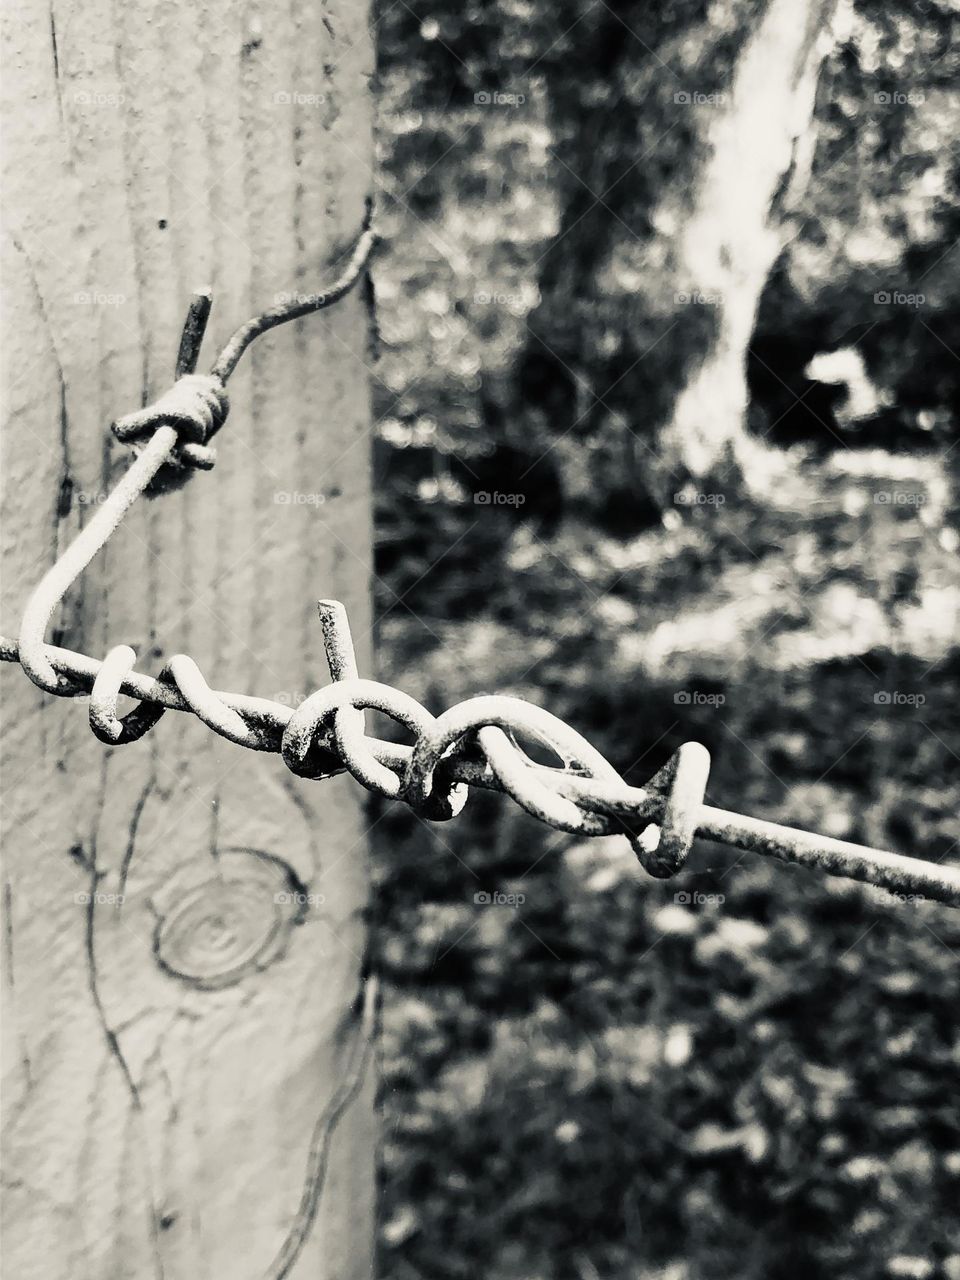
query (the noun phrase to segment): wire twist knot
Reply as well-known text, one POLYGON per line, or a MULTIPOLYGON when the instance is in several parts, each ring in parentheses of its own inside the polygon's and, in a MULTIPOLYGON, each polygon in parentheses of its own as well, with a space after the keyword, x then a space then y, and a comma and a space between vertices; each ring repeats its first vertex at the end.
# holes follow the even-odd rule
MULTIPOLYGON (((230 741, 257 750, 278 751, 293 774, 315 780, 346 771, 370 791, 408 804, 421 818, 446 821, 461 813, 473 784, 505 792, 533 816, 562 831, 580 835, 625 834, 646 871, 662 879, 680 870, 692 845, 704 798, 710 756, 700 744, 686 743, 642 791, 628 786, 610 763, 575 730, 545 710, 512 696, 488 695, 469 698, 436 717, 402 690, 359 677, 346 612, 338 601, 319 602, 332 683, 314 692, 292 711, 281 733, 243 714, 210 688, 193 659, 181 654, 170 658, 158 677, 206 725, 230 741), (380 711, 413 733, 413 746, 404 746, 366 735, 364 719, 365 710, 380 711), (560 766, 540 764, 517 742, 518 735, 555 755, 560 766)), ((142 704, 120 719, 117 713, 118 696, 135 663, 133 649, 120 645, 109 651, 94 680, 89 707, 90 727, 100 740, 111 745, 131 744, 150 730, 164 713, 164 706, 142 704)))
POLYGON ((113 433, 122 443, 133 443, 149 439, 160 426, 170 426, 176 431, 179 445, 178 460, 184 465, 208 469, 214 465, 216 454, 206 443, 223 424, 229 412, 229 401, 224 383, 218 375, 187 373, 178 378, 167 391, 151 404, 121 417, 112 424, 113 433))
POLYGON ((333 683, 309 696, 294 712, 284 730, 280 749, 284 762, 296 775, 313 778, 330 776, 332 760, 372 792, 406 803, 423 818, 442 822, 460 814, 469 792, 462 778, 506 792, 529 813, 557 829, 576 834, 597 835, 619 832, 627 836, 645 871, 661 879, 679 872, 692 846, 705 795, 710 760, 708 751, 697 743, 685 743, 639 795, 589 742, 564 722, 539 707, 506 695, 478 696, 462 702, 436 717, 410 696, 390 686, 358 678, 345 612, 335 601, 320 603, 333 683), (381 711, 414 733, 413 748, 403 748, 365 735, 364 710, 381 711), (546 748, 561 762, 559 767, 538 764, 516 741, 518 733, 546 748), (648 828, 659 825, 659 836, 648 828))

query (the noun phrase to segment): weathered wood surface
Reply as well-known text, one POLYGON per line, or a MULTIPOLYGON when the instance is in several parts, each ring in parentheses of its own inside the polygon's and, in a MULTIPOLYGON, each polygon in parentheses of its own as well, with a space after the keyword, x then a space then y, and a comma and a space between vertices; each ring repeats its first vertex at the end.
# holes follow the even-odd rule
MULTIPOLYGON (((8 1276, 102 1280, 114 1277, 258 1277, 281 1272, 273 1262, 292 1231, 308 1237, 289 1275, 348 1280, 371 1275, 373 1164, 372 1071, 335 1126, 327 1184, 311 1227, 307 1167, 316 1124, 342 1081, 355 1042, 365 940, 366 856, 361 794, 348 779, 319 784, 293 778, 278 759, 228 745, 191 717, 172 713, 141 743, 108 751, 88 731, 84 704, 44 696, 14 666, 4 670, 5 1262, 8 1276)), ((130 458, 107 434, 108 422, 167 388, 190 290, 209 283, 215 298, 201 370, 235 324, 290 290, 314 292, 356 231, 370 184, 372 52, 364 4, 285 7, 143 2, 31 2, 5 13, 5 482, 3 515, 4 631, 14 631, 27 593, 130 458)), ((67 600, 53 638, 94 655, 128 642, 151 672, 178 650, 193 655, 213 686, 295 700, 326 681, 315 599, 337 595, 349 607, 363 664, 369 631, 368 320, 361 289, 333 310, 261 338, 230 384, 232 407, 213 474, 195 474, 181 491, 140 503, 67 600)))

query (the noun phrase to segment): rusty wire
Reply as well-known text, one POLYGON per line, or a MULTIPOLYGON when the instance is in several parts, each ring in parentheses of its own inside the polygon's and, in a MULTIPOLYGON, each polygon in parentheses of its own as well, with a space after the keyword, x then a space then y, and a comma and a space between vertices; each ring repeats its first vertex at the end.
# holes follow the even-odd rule
POLYGON ((647 873, 662 879, 679 873, 697 836, 874 885, 893 893, 960 907, 960 869, 809 833, 704 804, 711 757, 700 743, 686 742, 644 787, 629 786, 602 755, 566 723, 528 701, 504 695, 475 696, 436 716, 403 691, 359 676, 346 610, 337 600, 319 601, 319 614, 331 682, 293 709, 273 701, 211 689, 192 657, 174 655, 156 678, 136 672, 134 650, 116 645, 102 661, 43 641, 54 609, 162 467, 210 469, 216 458, 208 443, 229 412, 224 386, 251 341, 272 327, 336 303, 358 282, 376 241, 370 207, 345 270, 325 292, 263 313, 236 331, 206 376, 194 374, 212 299, 206 290, 195 295, 184 326, 173 387, 152 405, 120 419, 112 428, 119 440, 143 443, 138 456, 92 519, 43 578, 27 602, 17 642, 0 636, 0 660, 18 662, 38 687, 57 696, 89 697, 89 723, 97 738, 112 746, 132 743, 151 730, 167 710, 190 711, 221 737, 252 750, 279 752, 287 767, 302 778, 323 779, 347 771, 372 792, 406 803, 425 820, 445 821, 461 812, 472 786, 503 792, 544 823, 575 835, 625 834, 647 873), (366 736, 364 711, 382 711, 413 734, 413 746, 366 736), (518 738, 550 749, 560 766, 542 766, 523 749, 518 738), (138 706, 121 719, 116 709, 121 693, 137 699, 138 706))

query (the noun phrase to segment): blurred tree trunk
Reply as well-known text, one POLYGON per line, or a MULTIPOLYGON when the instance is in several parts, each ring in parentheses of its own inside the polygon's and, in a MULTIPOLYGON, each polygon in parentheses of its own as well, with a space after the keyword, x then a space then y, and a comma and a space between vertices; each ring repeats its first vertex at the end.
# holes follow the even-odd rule
POLYGON ((676 247, 678 298, 688 298, 679 305, 714 305, 717 309, 717 327, 701 351, 695 352, 660 440, 665 465, 700 478, 717 467, 727 454, 742 456, 747 401, 746 360, 762 291, 777 258, 796 229, 790 217, 809 178, 815 143, 813 120, 818 70, 832 40, 826 24, 836 0, 773 0, 736 61, 727 102, 708 123, 705 140, 708 156, 695 184, 692 206, 681 223, 676 247))
MULTIPOLYGON (((366 826, 357 789, 347 779, 319 784, 294 779, 278 759, 226 744, 192 717, 172 713, 141 743, 107 751, 88 732, 85 703, 45 697, 13 666, 5 668, 4 1274, 74 1280, 294 1277, 368 1280, 372 1267, 374 1157, 373 1082, 359 1010, 365 949, 366 826)), ((4 567, 6 630, 12 629, 30 590, 129 462, 129 452, 110 441, 109 421, 168 388, 190 290, 210 283, 215 300, 201 369, 236 325, 292 289, 314 292, 357 231, 370 185, 372 56, 365 5, 256 11, 224 0, 99 6, 88 0, 35 1, 5 17, 6 326, 4 567)), ((195 474, 181 490, 140 502, 64 604, 53 639, 96 656, 125 641, 150 671, 178 650, 192 654, 213 685, 292 702, 327 681, 315 598, 338 595, 349 607, 362 653, 369 628, 368 322, 360 290, 333 310, 264 337, 229 385, 233 405, 214 474, 195 474)))
POLYGON ((530 421, 524 406, 544 405, 536 425, 559 457, 567 493, 607 522, 627 528, 655 516, 683 483, 723 468, 745 452, 746 356, 762 289, 791 232, 791 211, 809 176, 814 144, 813 115, 820 64, 835 39, 830 28, 838 0, 730 0, 709 6, 679 5, 657 10, 636 3, 576 19, 577 56, 598 73, 589 97, 570 96, 555 69, 551 84, 551 115, 562 182, 560 232, 542 262, 539 308, 530 316, 530 338, 518 365, 515 419, 530 421))

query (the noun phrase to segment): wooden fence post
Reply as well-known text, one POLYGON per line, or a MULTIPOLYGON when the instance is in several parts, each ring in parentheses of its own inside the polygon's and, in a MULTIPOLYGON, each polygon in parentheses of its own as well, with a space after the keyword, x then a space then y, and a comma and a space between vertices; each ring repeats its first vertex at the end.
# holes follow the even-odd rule
MULTIPOLYGON (((374 1172, 373 1071, 360 1045, 367 875, 362 793, 348 778, 313 784, 289 775, 279 758, 226 744, 192 717, 172 713, 141 743, 107 750, 89 734, 85 703, 45 696, 14 666, 4 669, 5 1257, 9 1275, 78 1280, 297 1277, 357 1280, 371 1276, 374 1172), (367 1069, 350 1089, 360 1054, 367 1069)), ((201 370, 235 325, 291 291, 316 292, 357 232, 371 179, 371 43, 365 4, 279 8, 170 0, 109 7, 91 0, 32 2, 5 17, 5 500, 3 512, 4 630, 14 631, 29 591, 130 461, 108 433, 109 422, 168 388, 190 291, 209 284, 214 301, 201 370)), ((213 474, 194 474, 181 490, 141 501, 65 602, 51 639, 99 657, 117 642, 134 646, 141 670, 156 671, 173 652, 191 653, 214 686, 294 702, 327 681, 315 600, 336 595, 349 607, 362 664, 368 661, 370 552, 368 322, 360 289, 333 309, 267 335, 256 344, 229 385, 232 407, 213 474)))

